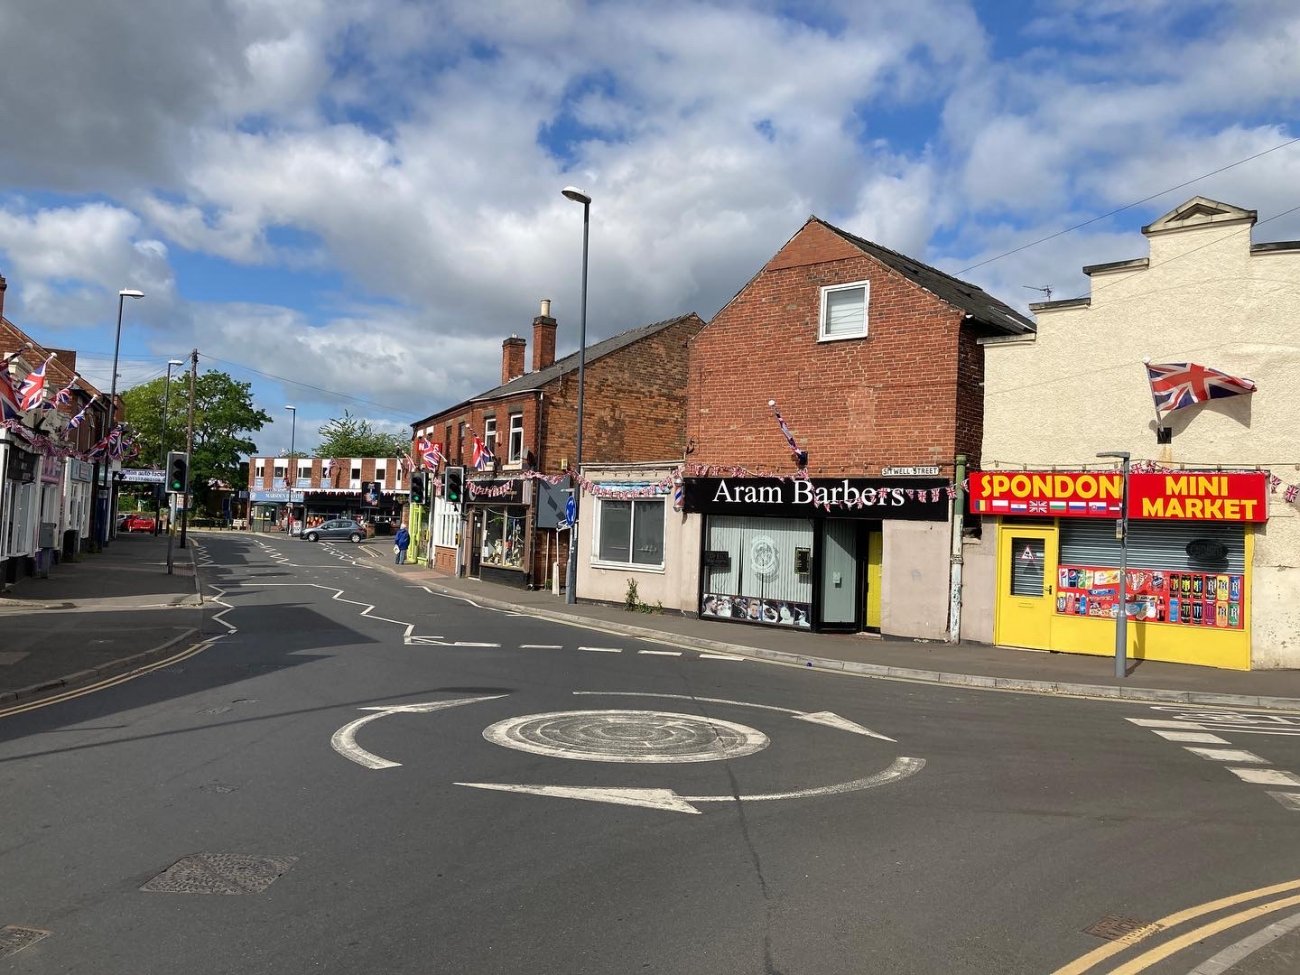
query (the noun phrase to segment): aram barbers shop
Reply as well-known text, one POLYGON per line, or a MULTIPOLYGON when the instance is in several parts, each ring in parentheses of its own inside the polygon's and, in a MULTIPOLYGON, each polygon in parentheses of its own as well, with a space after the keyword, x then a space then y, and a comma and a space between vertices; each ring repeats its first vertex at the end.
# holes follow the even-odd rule
POLYGON ((950 483, 938 478, 865 478, 687 477, 683 485, 683 510, 702 516, 698 611, 701 618, 828 632, 871 632, 941 638, 946 624, 949 566, 947 526, 951 510, 950 483))

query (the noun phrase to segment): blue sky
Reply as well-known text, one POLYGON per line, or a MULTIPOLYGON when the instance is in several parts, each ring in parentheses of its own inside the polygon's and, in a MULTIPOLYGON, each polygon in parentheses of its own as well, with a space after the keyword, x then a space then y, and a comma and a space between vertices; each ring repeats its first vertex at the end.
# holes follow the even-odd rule
POLYGON ((319 425, 347 410, 392 430, 497 383, 502 338, 528 332, 540 298, 552 298, 561 355, 576 348, 582 211, 558 192, 573 183, 593 195, 589 335, 594 339, 692 310, 708 319, 811 214, 966 277, 1022 309, 1047 285, 1058 298, 1087 292, 1080 266, 1143 255, 1140 226, 1198 193, 1260 211, 1256 241, 1300 238, 1300 125, 1300 9, 1291 1, 1132 0, 715 2, 327 0, 16 0, 0 25, 0 271, 9 281, 4 315, 44 344, 77 349, 87 378, 108 387, 118 288, 138 288, 148 295, 125 309, 122 383, 146 381, 197 346, 202 363, 253 383, 255 401, 278 420, 256 437, 263 452, 288 449, 288 403, 298 406, 297 444, 312 446, 319 425))

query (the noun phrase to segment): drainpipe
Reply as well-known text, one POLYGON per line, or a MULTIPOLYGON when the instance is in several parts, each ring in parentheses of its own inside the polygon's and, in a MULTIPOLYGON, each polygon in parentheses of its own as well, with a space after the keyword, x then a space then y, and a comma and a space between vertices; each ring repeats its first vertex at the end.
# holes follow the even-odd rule
POLYGON ((963 566, 962 537, 963 516, 965 505, 965 486, 967 456, 959 453, 956 457, 954 478, 955 486, 951 522, 951 550, 949 623, 948 628, 948 643, 959 643, 961 638, 962 580, 963 566))

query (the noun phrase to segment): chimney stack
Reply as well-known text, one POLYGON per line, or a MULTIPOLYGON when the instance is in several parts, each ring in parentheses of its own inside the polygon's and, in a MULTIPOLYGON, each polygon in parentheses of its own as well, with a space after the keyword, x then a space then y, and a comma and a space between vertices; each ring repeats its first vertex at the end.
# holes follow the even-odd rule
POLYGON ((503 341, 502 369, 501 384, 503 385, 524 374, 526 340, 514 335, 503 341))
POLYGON ((4 298, 7 287, 7 280, 0 274, 0 319, 3 319, 4 298))
POLYGON ((550 316, 550 299, 540 299, 540 313, 533 321, 533 346, 532 371, 537 372, 551 365, 555 360, 555 352, 557 325, 556 320, 550 316))

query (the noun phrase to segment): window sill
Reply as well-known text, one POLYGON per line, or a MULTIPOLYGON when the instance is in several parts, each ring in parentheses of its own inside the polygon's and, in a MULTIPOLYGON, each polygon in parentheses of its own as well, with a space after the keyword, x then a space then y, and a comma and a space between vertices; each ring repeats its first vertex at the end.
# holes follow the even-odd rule
POLYGON ((868 337, 868 332, 865 330, 860 333, 845 335, 828 336, 823 334, 819 334, 818 343, 827 343, 845 341, 859 339, 864 339, 868 337))
POLYGON ((609 570, 642 572, 662 575, 666 573, 666 568, 665 564, 622 563, 596 560, 592 559, 589 564, 591 568, 609 570))

